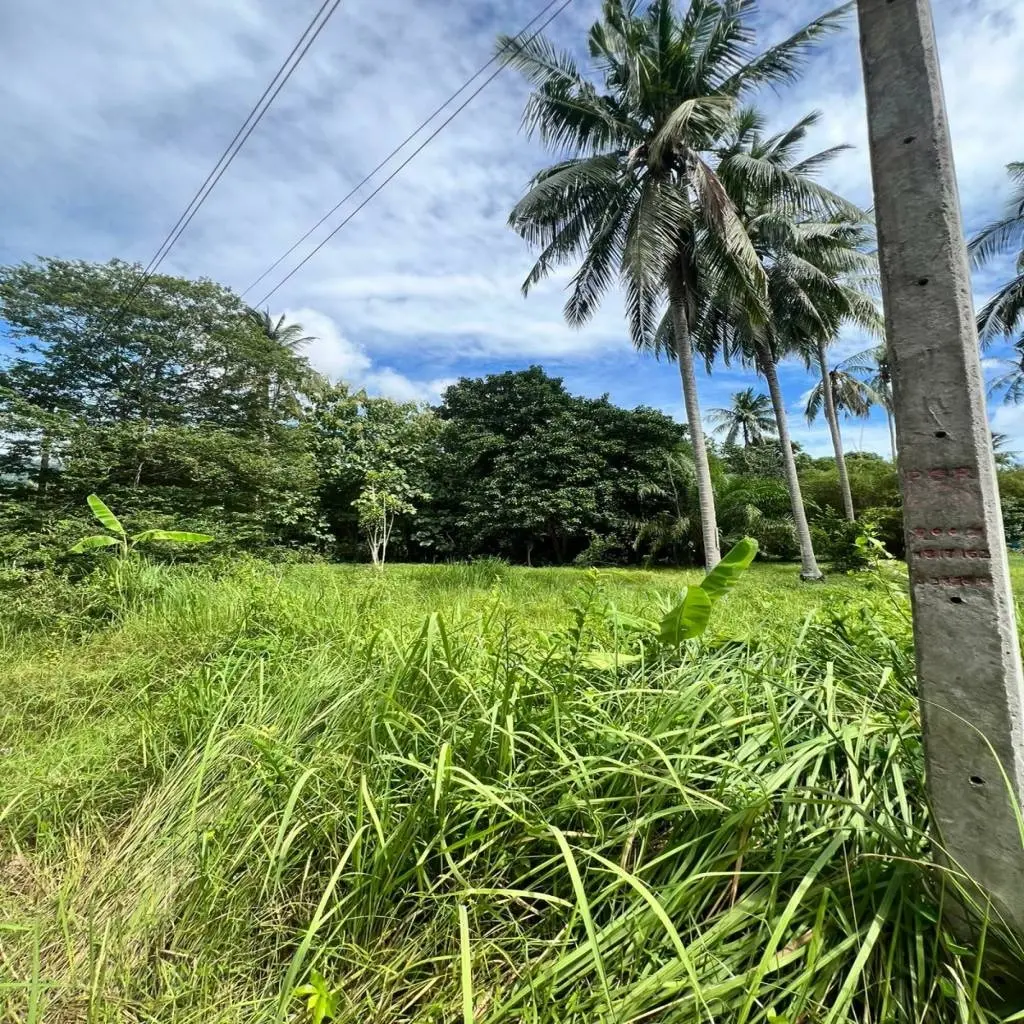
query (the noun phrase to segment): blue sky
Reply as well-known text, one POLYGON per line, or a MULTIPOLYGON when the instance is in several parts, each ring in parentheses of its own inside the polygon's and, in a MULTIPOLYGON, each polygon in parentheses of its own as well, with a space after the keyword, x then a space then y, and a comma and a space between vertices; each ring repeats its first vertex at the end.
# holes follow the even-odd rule
MULTIPOLYGON (((0 44, 0 139, 0 263, 42 254, 103 260, 116 256, 147 262, 318 6, 317 0, 178 0, 173 4, 141 4, 134 0, 72 5, 60 0, 7 0, 0 44)), ((319 339, 308 353, 319 369, 398 398, 432 399, 456 377, 541 363, 579 393, 608 393, 621 405, 652 404, 682 418, 676 370, 631 352, 617 299, 612 297, 586 330, 572 331, 561 320, 564 280, 551 280, 524 300, 518 288, 532 261, 524 244, 505 227, 506 213, 547 155, 518 132, 526 86, 507 71, 272 298, 271 308, 300 320, 319 339)), ((342 0, 338 11, 162 268, 175 274, 209 276, 243 290, 491 55, 497 32, 515 32, 540 9, 543 0, 342 0)), ((1024 99, 1024 7, 1009 0, 935 0, 934 6, 965 220, 970 231, 999 213, 1009 193, 1003 165, 1022 157, 1020 102, 1024 99)), ((843 142, 854 145, 823 175, 826 182, 862 204, 871 199, 856 28, 851 26, 821 50, 799 85, 762 99, 774 126, 782 127, 814 108, 825 115, 811 140, 815 150, 843 142)), ((828 7, 818 2, 769 0, 758 17, 767 45, 828 7)), ((812 379, 798 366, 785 366, 783 380, 796 438, 817 454, 830 451, 822 424, 808 429, 797 409, 812 379)), ((556 42, 575 47, 598 11, 598 0, 575 0, 548 30, 556 42)), ((723 370, 702 381, 704 409, 726 404, 730 393, 749 383, 742 374, 723 370)), ((883 419, 846 426, 849 447, 888 451, 883 419)), ((994 408, 993 423, 1024 447, 1024 409, 994 408)), ((976 297, 985 298, 1008 268, 1006 263, 976 277, 976 297)), ((843 337, 839 356, 864 348, 863 339, 843 337)), ((374 184, 370 185, 308 244, 314 244, 374 184)))

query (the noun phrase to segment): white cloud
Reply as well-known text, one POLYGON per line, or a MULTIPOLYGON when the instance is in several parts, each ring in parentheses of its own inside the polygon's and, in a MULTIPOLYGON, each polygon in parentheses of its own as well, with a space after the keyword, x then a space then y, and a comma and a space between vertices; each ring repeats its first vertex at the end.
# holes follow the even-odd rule
MULTIPOLYGON (((267 0, 181 0, 172 6, 115 0, 93 5, 14 1, 6 6, 0 42, 0 137, 15 141, 4 152, 4 189, 0 199, 4 261, 31 258, 35 252, 103 260, 115 254, 147 262, 313 12, 267 0)), ((324 371, 397 395, 433 395, 452 376, 537 361, 564 369, 612 365, 604 381, 579 369, 598 392, 612 386, 657 397, 670 384, 654 361, 630 361, 620 300, 612 295, 585 331, 571 331, 562 320, 565 274, 546 282, 524 300, 518 289, 532 262, 526 245, 505 226, 508 211, 545 155, 519 132, 526 86, 510 73, 496 81, 271 299, 272 310, 290 309, 322 338, 309 354, 324 371)), ((491 54, 497 31, 515 31, 537 12, 542 0, 487 2, 380 0, 371 5, 343 3, 164 266, 171 272, 206 275, 244 289, 491 54)), ((1002 163, 1020 156, 1017 107, 1024 92, 1024 10, 1008 0, 934 0, 960 187, 969 223, 993 217, 1007 195, 1002 163)), ((825 112, 813 140, 817 147, 851 141, 857 148, 838 159, 826 180, 866 203, 870 195, 856 30, 852 27, 810 64, 805 81, 766 101, 780 127, 815 107, 825 112)), ((762 16, 768 37, 778 38, 831 3, 766 0, 762 16)), ((579 47, 600 0, 576 0, 550 28, 556 40, 579 47)), ((293 257, 246 297, 255 303, 294 263, 293 257)), ((834 350, 838 359, 871 343, 851 333, 834 350)), ((311 247, 367 193, 367 187, 307 243, 311 247)), ((807 383, 786 381, 788 405, 807 383)), ((720 405, 712 379, 704 405, 720 405)))
POLYGON ((1024 447, 1024 405, 998 405, 990 415, 990 424, 993 432, 1005 434, 1015 445, 1024 447))
POLYGON ((320 312, 305 307, 286 310, 284 315, 289 323, 299 323, 313 340, 304 348, 303 353, 314 367, 333 381, 351 381, 362 380, 372 365, 372 361, 365 351, 344 336, 330 317, 320 312))
POLYGON ((346 337, 331 318, 322 312, 306 308, 285 311, 287 321, 301 324, 307 334, 314 339, 302 350, 313 367, 335 382, 343 381, 357 388, 364 388, 371 394, 392 398, 398 401, 435 402, 446 388, 454 382, 454 378, 438 378, 424 381, 411 379, 388 366, 376 366, 366 351, 346 337))
POLYGON ((449 377, 420 381, 412 380, 389 367, 385 367, 379 370, 368 373, 360 383, 369 393, 382 395, 403 402, 437 402, 445 390, 456 382, 455 378, 449 377))

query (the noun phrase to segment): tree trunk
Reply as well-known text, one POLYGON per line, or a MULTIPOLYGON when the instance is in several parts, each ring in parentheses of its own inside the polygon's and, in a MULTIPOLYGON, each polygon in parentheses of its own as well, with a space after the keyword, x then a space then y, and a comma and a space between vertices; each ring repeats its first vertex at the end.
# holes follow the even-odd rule
POLYGON ((843 447, 827 358, 827 348, 823 339, 818 340, 818 353, 823 391, 825 417, 829 427, 837 468, 844 510, 847 519, 852 522, 856 518, 843 447))
POLYGON ((894 466, 897 461, 897 448, 895 428, 894 418, 891 408, 887 405, 886 413, 890 437, 891 455, 894 466))
POLYGON ((706 444, 701 418, 690 333, 682 303, 674 299, 671 305, 678 363, 696 474, 705 562, 705 567, 709 571, 717 565, 721 557, 720 553, 714 493, 706 444))
POLYGON ((789 432, 786 412, 775 363, 768 353, 763 353, 759 359, 761 371, 767 383, 775 414, 779 439, 796 532, 801 554, 801 578, 807 580, 822 579, 822 574, 816 562, 809 528, 803 503, 799 480, 789 432))
POLYGON ((40 496, 45 494, 48 486, 50 472, 52 439, 49 429, 44 429, 40 444, 40 452, 39 469, 37 479, 37 492, 40 496))
POLYGON ((986 412, 968 262, 929 0, 858 0, 881 279, 891 366, 915 646, 931 818, 943 856, 952 860, 984 915, 1001 915, 1011 930, 1024 933, 1024 860, 1018 814, 1024 799, 1024 681, 994 461, 986 412))

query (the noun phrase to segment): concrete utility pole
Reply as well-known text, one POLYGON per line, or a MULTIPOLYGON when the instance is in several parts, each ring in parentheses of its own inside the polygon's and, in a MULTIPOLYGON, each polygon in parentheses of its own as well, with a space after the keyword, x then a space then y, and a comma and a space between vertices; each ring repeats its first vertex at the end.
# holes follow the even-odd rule
POLYGON ((895 413, 917 662, 929 787, 937 831, 946 853, 992 897, 996 910, 1024 934, 1024 848, 1008 790, 1024 806, 1024 685, 976 335, 971 284, 929 0, 858 0, 872 167, 888 347, 892 357, 895 413))

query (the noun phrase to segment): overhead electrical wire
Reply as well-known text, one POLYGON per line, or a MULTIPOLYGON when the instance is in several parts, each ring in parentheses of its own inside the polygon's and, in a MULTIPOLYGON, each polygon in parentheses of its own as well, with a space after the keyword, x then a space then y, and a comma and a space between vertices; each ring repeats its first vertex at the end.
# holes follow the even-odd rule
POLYGON ((134 299, 160 266, 218 183, 326 25, 340 4, 341 0, 324 0, 220 157, 143 270, 140 276, 109 319, 99 330, 104 333, 117 319, 130 302, 134 299))
MULTIPOLYGON (((447 107, 493 64, 502 60, 501 65, 478 86, 415 150, 368 195, 315 247, 267 293, 255 305, 262 306, 299 270, 311 259, 362 209, 450 124, 507 66, 499 52, 483 65, 457 90, 450 96, 315 224, 253 282, 242 292, 243 296, 251 291, 275 269, 352 197, 420 133, 447 107)), ((532 41, 568 7, 574 0, 550 0, 513 38, 517 39, 527 33, 531 27, 553 8, 558 7, 530 37, 532 41)))

